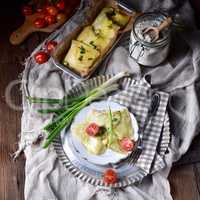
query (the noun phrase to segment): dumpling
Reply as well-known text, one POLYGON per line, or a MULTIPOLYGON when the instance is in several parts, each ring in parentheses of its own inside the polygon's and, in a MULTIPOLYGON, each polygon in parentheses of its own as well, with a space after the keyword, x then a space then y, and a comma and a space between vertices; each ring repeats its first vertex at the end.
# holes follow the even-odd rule
POLYGON ((84 145, 88 152, 93 153, 91 154, 99 155, 105 152, 107 148, 109 148, 116 152, 121 153, 127 153, 121 148, 120 144, 120 140, 124 138, 128 138, 133 139, 134 131, 132 127, 132 124, 130 115, 128 110, 126 109, 121 110, 112 112, 112 120, 113 131, 112 140, 111 144, 109 144, 109 140, 110 134, 108 130, 110 127, 109 115, 107 110, 95 110, 95 109, 90 111, 86 117, 86 119, 81 123, 73 125, 71 129, 73 135, 84 145), (86 133, 86 129, 91 123, 95 123, 96 124, 100 127, 102 131, 96 136, 91 136, 86 133))
POLYGON ((116 10, 112 11, 114 12, 108 14, 109 18, 110 18, 117 24, 121 27, 123 27, 127 24, 129 20, 129 16, 123 14, 116 10))
POLYGON ((97 35, 98 34, 99 34, 107 38, 113 39, 117 37, 118 32, 120 28, 120 26, 119 26, 112 21, 112 20, 108 18, 107 13, 114 10, 113 8, 104 8, 100 13, 92 24, 97 35))
POLYGON ((86 27, 85 27, 79 35, 77 39, 78 41, 83 42, 89 45, 95 49, 99 50, 101 52, 107 51, 105 50, 111 45, 109 45, 111 41, 110 38, 105 37, 100 34, 94 32, 96 31, 94 30, 93 26, 88 26, 86 27))
POLYGON ((82 76, 83 76, 87 75, 89 71, 90 71, 92 66, 98 58, 100 56, 100 52, 99 51, 84 43, 79 41, 73 40, 72 41, 71 46, 67 54, 64 59, 63 64, 73 69, 77 72, 82 76))

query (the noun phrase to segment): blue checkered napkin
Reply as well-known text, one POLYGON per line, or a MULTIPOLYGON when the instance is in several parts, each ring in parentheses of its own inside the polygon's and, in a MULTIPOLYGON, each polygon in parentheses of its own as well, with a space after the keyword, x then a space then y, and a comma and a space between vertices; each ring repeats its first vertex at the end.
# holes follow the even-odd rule
MULTIPOLYGON (((109 97, 109 100, 117 102, 127 107, 129 111, 133 113, 137 120, 138 124, 140 128, 144 126, 145 120, 147 116, 149 108, 150 108, 152 92, 151 86, 147 83, 145 79, 138 81, 133 80, 130 78, 125 78, 122 84, 123 90, 114 95, 109 97)), ((166 114, 166 110, 168 99, 168 94, 163 92, 159 91, 160 97, 160 103, 157 111, 155 116, 152 116, 147 125, 143 133, 142 132, 143 144, 144 148, 137 162, 136 161, 136 166, 143 169, 146 173, 151 173, 151 169, 153 168, 152 163, 156 163, 154 161, 156 155, 156 151, 160 140, 166 114)))

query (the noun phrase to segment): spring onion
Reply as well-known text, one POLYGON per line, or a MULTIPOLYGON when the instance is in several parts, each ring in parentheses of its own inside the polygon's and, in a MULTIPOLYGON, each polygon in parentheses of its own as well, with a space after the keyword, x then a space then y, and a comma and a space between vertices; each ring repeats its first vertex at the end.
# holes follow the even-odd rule
MULTIPOLYGON (((69 98, 65 97, 62 99, 53 99, 43 98, 31 97, 27 97, 30 103, 46 103, 50 105, 53 104, 57 104, 62 107, 57 108, 39 109, 38 112, 42 114, 54 113, 57 115, 53 120, 53 121, 46 125, 43 129, 47 134, 47 136, 45 142, 43 146, 45 148, 47 148, 63 129, 69 127, 72 121, 78 112, 86 106, 91 102, 98 99, 106 94, 107 94, 118 89, 118 84, 114 82, 116 82, 121 78, 128 75, 128 73, 126 72, 121 72, 111 78, 98 87, 95 88, 86 94, 78 97, 69 98)), ((112 121, 112 116, 110 116, 111 118, 111 123, 112 121)), ((110 141, 112 141, 112 138, 111 139, 110 141)), ((112 132, 112 127, 111 130, 112 132)))
POLYGON ((114 135, 113 130, 113 122, 112 113, 110 107, 109 108, 108 114, 109 118, 109 123, 108 134, 109 132, 108 139, 108 145, 109 147, 112 143, 113 139, 113 133, 114 135))

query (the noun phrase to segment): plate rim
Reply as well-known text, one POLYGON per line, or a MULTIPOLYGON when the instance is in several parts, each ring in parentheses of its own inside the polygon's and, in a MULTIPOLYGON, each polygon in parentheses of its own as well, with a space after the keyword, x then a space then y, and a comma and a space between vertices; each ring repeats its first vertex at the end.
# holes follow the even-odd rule
POLYGON ((53 147, 57 154, 59 159, 69 172, 77 178, 81 180, 94 186, 101 186, 113 188, 118 188, 125 187, 130 185, 141 181, 147 174, 148 173, 143 170, 144 169, 138 168, 138 173, 133 175, 132 177, 128 177, 115 183, 116 184, 109 184, 104 183, 102 178, 100 179, 84 172, 82 171, 72 163, 67 155, 64 150, 61 139, 61 136, 58 136, 53 142, 53 147))

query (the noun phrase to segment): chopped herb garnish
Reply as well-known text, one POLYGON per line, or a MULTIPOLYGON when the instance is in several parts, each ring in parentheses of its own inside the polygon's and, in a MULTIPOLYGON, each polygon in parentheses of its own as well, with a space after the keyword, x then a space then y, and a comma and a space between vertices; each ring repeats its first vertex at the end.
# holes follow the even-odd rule
POLYGON ((113 118, 113 122, 119 121, 118 120, 118 118, 113 118))
POLYGON ((93 58, 88 58, 88 60, 93 60, 93 58))
POLYGON ((83 60, 83 56, 82 55, 78 58, 81 62, 83 60))
POLYGON ((112 29, 113 27, 113 25, 111 23, 108 27, 108 28, 112 29))
POLYGON ((100 136, 104 136, 105 132, 106 134, 107 129, 104 127, 100 127, 100 129, 98 135, 100 136))
POLYGON ((86 50, 85 49, 82 45, 80 48, 80 53, 83 54, 84 54, 86 50))
POLYGON ((113 10, 113 11, 107 14, 110 16, 115 16, 116 14, 117 13, 113 10))
POLYGON ((92 45, 95 50, 97 47, 94 43, 94 41, 90 41, 90 45, 92 45))

